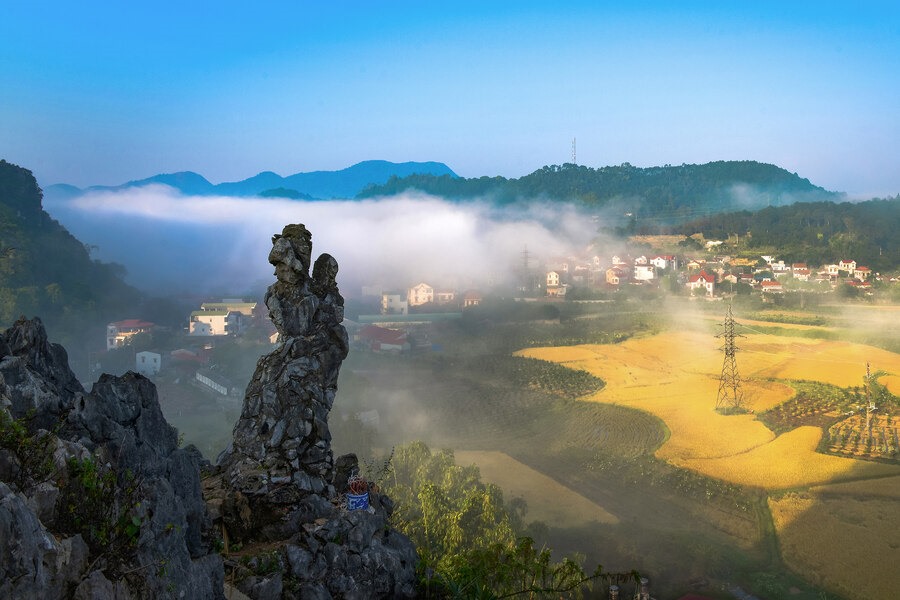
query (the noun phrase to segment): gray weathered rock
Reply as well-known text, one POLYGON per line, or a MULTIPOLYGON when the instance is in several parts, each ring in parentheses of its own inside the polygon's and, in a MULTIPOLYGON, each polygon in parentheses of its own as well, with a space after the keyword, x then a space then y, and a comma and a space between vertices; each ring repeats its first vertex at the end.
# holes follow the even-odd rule
POLYGON ((2 380, 0 406, 7 406, 14 418, 22 418, 29 412, 33 413, 32 427, 50 430, 72 406, 75 395, 84 391, 68 364, 67 355, 62 346, 50 343, 40 319, 21 319, 0 336, 0 376, 2 380))
POLYGON ((225 587, 222 556, 212 551, 212 541, 222 525, 232 540, 243 540, 248 550, 257 542, 266 542, 239 573, 239 588, 251 598, 414 598, 416 553, 410 541, 389 526, 390 501, 373 495, 370 511, 345 511, 340 504, 348 479, 358 468, 354 455, 333 460, 327 419, 336 395, 339 368, 349 349, 343 325, 343 300, 336 285, 337 261, 325 253, 315 261, 311 277, 311 236, 302 225, 289 225, 273 239, 272 261, 278 278, 267 293, 266 303, 282 338, 279 347, 261 359, 246 394, 241 418, 235 426, 233 443, 201 490, 200 465, 211 468, 195 448, 178 449, 176 431, 163 419, 154 385, 141 375, 102 376, 87 393, 68 368, 65 350, 48 342, 40 320, 21 320, 0 336, 0 411, 18 420, 28 415, 29 432, 49 442, 43 449, 50 469, 29 467, 16 448, 0 448, 0 598, 132 600, 147 598, 222 599, 225 587), (111 542, 97 540, 71 518, 72 507, 78 505, 76 478, 69 478, 69 462, 89 460, 99 472, 113 472, 120 486, 100 501, 135 526, 131 534, 114 529, 111 542))
POLYGON ((82 572, 87 566, 87 548, 80 536, 58 542, 52 533, 46 529, 29 507, 24 497, 14 492, 0 481, 0 541, 0 598, 34 599, 63 598, 67 587, 79 581, 82 572))
MULTIPOLYGON (((303 225, 287 225, 280 235, 274 236, 269 260, 274 265, 277 280, 266 293, 266 302, 282 343, 271 353, 261 358, 246 393, 242 414, 234 429, 232 447, 220 461, 229 488, 240 492, 249 500, 256 518, 252 528, 264 530, 273 537, 286 538, 291 532, 279 527, 284 507, 297 507, 306 495, 334 496, 331 486, 334 470, 327 420, 336 392, 340 366, 348 351, 347 333, 343 326, 343 301, 336 284, 337 262, 325 253, 316 261, 312 278, 308 272, 311 261, 311 235, 303 225)), ((314 519, 324 515, 322 502, 314 501, 305 505, 302 519, 314 519)))
MULTIPOLYGON (((201 491, 197 452, 177 449, 177 434, 162 416, 154 384, 133 372, 118 378, 104 374, 87 394, 68 369, 64 350, 48 342, 40 320, 20 320, 0 337, 0 409, 17 419, 29 415, 28 425, 32 432, 48 429, 39 435, 51 436, 49 450, 54 471, 45 482, 16 477, 23 489, 14 490, 0 482, 0 528, 7 527, 7 534, 0 536, 0 582, 0 597, 53 599, 70 597, 127 600, 151 597, 218 599, 223 597, 223 564, 220 556, 211 551, 211 523, 201 491), (65 515, 69 509, 62 500, 77 504, 78 498, 62 492, 69 486, 67 463, 73 459, 90 461, 100 470, 114 472, 120 484, 130 481, 131 494, 121 488, 102 499, 117 512, 137 519, 132 540, 122 530, 109 533, 119 542, 90 542, 75 534, 79 525, 65 515), (56 537, 70 535, 59 543, 56 537)), ((12 449, 2 453, 0 476, 21 472, 22 465, 12 449)))
MULTIPOLYGON (((336 397, 339 368, 348 351, 347 335, 343 325, 343 301, 335 281, 339 266, 334 258, 324 253, 314 262, 312 277, 308 272, 311 262, 311 236, 303 225, 287 225, 281 234, 274 236, 269 260, 275 267, 276 282, 270 286, 265 299, 281 342, 271 353, 261 358, 246 392, 242 414, 234 429, 232 447, 219 459, 220 479, 206 482, 206 496, 213 513, 220 516, 230 539, 242 542, 245 555, 259 542, 268 554, 277 540, 278 573, 259 572, 261 563, 253 559, 235 575, 245 578, 238 588, 254 600, 266 598, 415 598, 417 554, 409 539, 390 528, 388 521, 390 501, 372 497, 372 511, 347 511, 340 506, 350 476, 358 471, 357 458, 351 454, 334 461, 327 418, 336 397)), ((271 555, 264 564, 271 566, 271 555)))

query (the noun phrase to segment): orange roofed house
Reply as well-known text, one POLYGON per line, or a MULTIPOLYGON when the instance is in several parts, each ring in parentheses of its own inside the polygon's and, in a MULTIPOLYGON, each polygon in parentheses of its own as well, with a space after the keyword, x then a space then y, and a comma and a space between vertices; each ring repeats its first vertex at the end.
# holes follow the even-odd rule
POLYGON ((107 351, 124 346, 127 340, 134 335, 151 331, 155 323, 143 321, 138 319, 129 319, 110 323, 107 326, 107 351))

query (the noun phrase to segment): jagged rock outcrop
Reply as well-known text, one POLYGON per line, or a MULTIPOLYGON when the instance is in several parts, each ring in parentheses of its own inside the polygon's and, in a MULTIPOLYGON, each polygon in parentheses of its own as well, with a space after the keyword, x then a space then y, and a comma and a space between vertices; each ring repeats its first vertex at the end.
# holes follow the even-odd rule
POLYGON ((315 261, 311 277, 311 235, 303 225, 287 225, 281 235, 274 235, 269 260, 275 267, 276 282, 268 288, 266 303, 279 334, 279 344, 271 353, 261 358, 246 393, 242 414, 235 427, 232 447, 219 458, 219 475, 206 481, 206 496, 214 518, 220 519, 228 540, 243 543, 247 561, 234 566, 242 592, 255 599, 294 598, 414 598, 416 553, 411 542, 388 525, 393 503, 374 492, 370 494, 370 509, 349 511, 342 507, 349 473, 359 470, 354 456, 339 458, 337 467, 331 451, 328 414, 335 399, 339 368, 348 351, 348 338, 343 325, 343 301, 335 281, 339 266, 333 257, 324 253, 315 261), (253 552, 255 543, 267 548, 263 554, 253 552), (279 542, 273 554, 271 542, 279 542))
POLYGON ((49 343, 40 320, 21 320, 0 336, 0 410, 3 414, 3 441, 27 440, 24 444, 5 443, 0 452, 0 598, 79 598, 127 600, 152 597, 223 598, 223 566, 221 556, 211 551, 211 523, 201 492, 198 459, 193 451, 178 448, 176 431, 164 420, 153 383, 134 372, 118 377, 103 375, 88 394, 68 367, 64 349, 49 343), (30 430, 16 432, 24 423, 30 430))
POLYGON ((350 477, 359 472, 355 455, 333 458, 327 417, 335 399, 339 368, 349 349, 343 325, 343 301, 336 284, 337 262, 327 254, 318 257, 310 277, 311 237, 303 225, 290 225, 274 238, 270 258, 278 277, 265 298, 281 338, 277 348, 259 360, 231 445, 214 468, 193 448, 178 449, 177 434, 161 413, 155 386, 140 374, 103 375, 87 393, 69 369, 64 349, 49 342, 40 320, 21 319, 0 336, 0 598, 102 600, 134 600, 148 598, 222 599, 225 590, 223 556, 212 550, 219 542, 244 544, 240 556, 228 554, 229 583, 254 600, 313 598, 413 598, 416 594, 416 551, 409 539, 390 527, 391 500, 371 489, 368 509, 348 511, 343 502, 350 477), (200 464, 210 471, 201 482, 200 464))

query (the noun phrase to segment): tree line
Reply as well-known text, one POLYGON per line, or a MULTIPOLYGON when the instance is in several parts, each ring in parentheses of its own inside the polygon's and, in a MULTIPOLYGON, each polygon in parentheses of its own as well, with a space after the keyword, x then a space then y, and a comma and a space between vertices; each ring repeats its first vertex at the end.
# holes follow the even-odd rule
POLYGON ((625 163, 620 165, 595 168, 570 163, 546 166, 518 179, 499 177, 459 178, 447 176, 415 175, 404 177, 391 177, 385 184, 368 186, 357 197, 364 198, 395 195, 414 190, 458 201, 481 199, 500 204, 507 204, 522 200, 540 199, 577 202, 590 209, 606 207, 641 218, 654 218, 661 222, 683 222, 700 214, 746 208, 758 208, 804 201, 841 199, 841 195, 814 185, 807 180, 774 165, 750 161, 718 161, 700 165, 688 164, 641 168, 625 163))

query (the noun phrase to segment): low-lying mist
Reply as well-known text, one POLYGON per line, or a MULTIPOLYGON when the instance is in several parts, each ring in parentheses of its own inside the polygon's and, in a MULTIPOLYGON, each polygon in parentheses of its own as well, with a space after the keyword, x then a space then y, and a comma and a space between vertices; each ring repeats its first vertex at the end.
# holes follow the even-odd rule
POLYGON ((124 265, 129 283, 154 293, 241 294, 261 290, 271 282, 272 270, 267 261, 272 236, 289 223, 304 223, 313 234, 313 256, 326 252, 336 257, 341 267, 338 279, 345 295, 357 296, 361 285, 374 284, 402 287, 424 280, 435 286, 466 287, 507 280, 526 249, 541 256, 559 255, 588 244, 595 235, 597 224, 571 204, 521 204, 500 209, 487 202, 452 203, 437 197, 413 193, 383 199, 359 201, 339 200, 308 202, 275 199, 183 196, 168 186, 148 186, 142 188, 89 194, 75 199, 45 202, 45 209, 80 240, 92 247, 94 258, 124 265))

